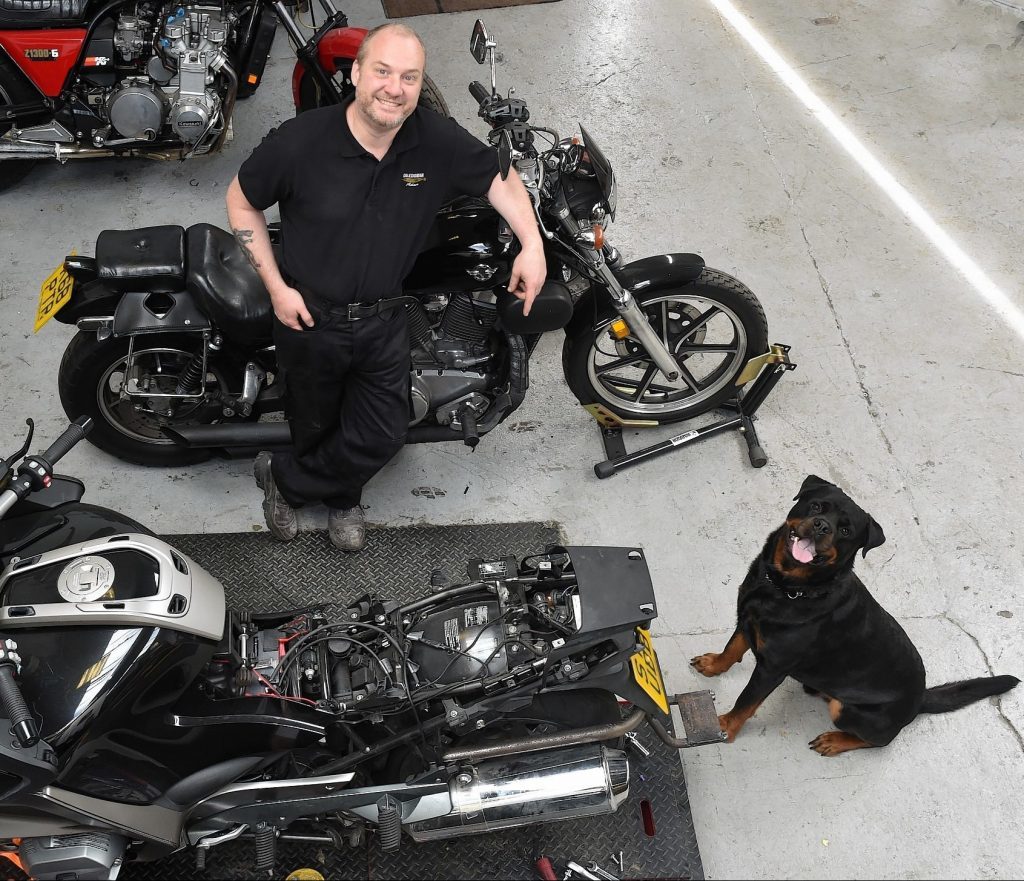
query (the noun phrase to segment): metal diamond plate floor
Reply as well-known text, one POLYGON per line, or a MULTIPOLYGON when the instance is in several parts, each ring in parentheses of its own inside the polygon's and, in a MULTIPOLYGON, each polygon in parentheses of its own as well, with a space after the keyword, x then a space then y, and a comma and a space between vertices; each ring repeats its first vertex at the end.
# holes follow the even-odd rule
MULTIPOLYGON (((315 844, 280 843, 275 877, 282 878, 297 868, 314 868, 328 879, 534 879, 534 853, 550 855, 561 878, 567 859, 585 865, 591 860, 620 877, 655 879, 704 878, 678 754, 653 739, 645 725, 638 734, 651 753, 647 759, 631 752, 632 782, 630 798, 615 814, 440 842, 417 844, 405 839, 398 853, 383 855, 373 840, 359 850, 338 851, 315 844), (619 873, 610 858, 622 852, 626 871, 619 873)), ((333 550, 325 532, 302 533, 295 541, 284 544, 273 541, 266 533, 169 536, 165 538, 225 583, 229 604, 236 608, 271 610, 342 601, 371 587, 378 593, 405 602, 428 593, 432 569, 445 569, 456 583, 464 579, 467 559, 513 555, 521 557, 563 540, 554 525, 531 522, 466 526, 429 526, 369 529, 365 551, 351 556, 333 550)), ((203 873, 197 873, 191 856, 174 856, 155 863, 126 866, 119 877, 131 879, 253 878, 254 844, 240 840, 211 850, 203 873)))

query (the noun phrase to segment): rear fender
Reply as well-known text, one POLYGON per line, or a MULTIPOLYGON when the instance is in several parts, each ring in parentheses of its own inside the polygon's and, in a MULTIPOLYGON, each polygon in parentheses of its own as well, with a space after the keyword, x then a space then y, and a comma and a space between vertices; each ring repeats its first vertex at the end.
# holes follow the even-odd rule
POLYGON ((118 304, 124 296, 124 292, 113 290, 99 279, 82 283, 76 281, 69 302, 54 315, 56 321, 74 326, 81 318, 112 317, 118 304))
MULTIPOLYGON (((672 253, 643 258, 625 265, 614 271, 617 280, 636 297, 641 297, 650 291, 676 287, 694 282, 701 274, 705 266, 704 260, 698 254, 682 253, 672 253)), ((592 284, 576 304, 573 318, 565 329, 568 336, 583 323, 589 323, 595 328, 615 312, 609 296, 596 284, 592 284)))

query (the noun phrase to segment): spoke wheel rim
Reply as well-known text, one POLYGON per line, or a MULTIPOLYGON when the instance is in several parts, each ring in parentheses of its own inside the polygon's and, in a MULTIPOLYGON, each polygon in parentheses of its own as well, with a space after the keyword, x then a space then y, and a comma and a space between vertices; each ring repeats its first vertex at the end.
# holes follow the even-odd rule
POLYGON ((747 336, 742 320, 727 306, 697 293, 684 295, 675 293, 649 299, 640 307, 680 365, 680 379, 670 382, 656 367, 633 336, 612 343, 608 329, 613 318, 599 326, 588 356, 587 369, 592 389, 601 402, 638 414, 655 418, 698 405, 718 394, 743 367, 747 346, 747 336))

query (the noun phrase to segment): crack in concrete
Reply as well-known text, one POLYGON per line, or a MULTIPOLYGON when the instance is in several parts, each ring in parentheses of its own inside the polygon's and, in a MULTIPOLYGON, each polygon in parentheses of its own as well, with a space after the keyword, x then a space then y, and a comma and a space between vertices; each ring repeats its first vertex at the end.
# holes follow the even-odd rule
POLYGON ((805 69, 809 67, 825 64, 851 57, 851 53, 847 53, 842 55, 823 59, 817 61, 807 62, 799 66, 797 69, 805 69))
POLYGON ((1010 376, 1021 378, 1024 378, 1024 373, 1001 369, 974 365, 960 365, 962 369, 971 369, 1004 374, 1010 376))
MULTIPOLYGON (((967 629, 963 624, 952 617, 946 611, 934 615, 920 616, 909 616, 907 620, 944 620, 958 628, 963 633, 974 643, 982 657, 989 672, 993 676, 997 675, 994 670, 987 653, 976 636, 967 629)), ((995 707, 1004 724, 1008 727, 1015 738, 1021 751, 1024 752, 1024 736, 1004 712, 1002 705, 1002 695, 995 696, 995 707)))
POLYGON ((861 394, 868 406, 868 414, 871 419, 889 454, 895 458, 894 450, 890 439, 885 431, 872 397, 852 351, 852 347, 846 334, 830 291, 830 286, 820 268, 804 227, 801 225, 800 230, 807 249, 808 256, 814 268, 840 338, 852 367, 861 394))
POLYGON ((620 70, 614 71, 589 87, 593 88, 602 85, 608 80, 621 73, 628 73, 637 68, 641 63, 638 61, 630 67, 620 70))

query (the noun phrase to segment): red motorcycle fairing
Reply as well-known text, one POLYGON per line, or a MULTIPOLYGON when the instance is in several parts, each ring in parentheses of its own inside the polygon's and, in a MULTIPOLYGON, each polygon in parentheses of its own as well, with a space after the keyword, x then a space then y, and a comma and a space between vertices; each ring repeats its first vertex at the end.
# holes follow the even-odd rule
MULTIPOLYGON (((368 32, 366 28, 346 27, 332 30, 324 35, 317 47, 319 62, 328 75, 333 75, 339 68, 341 59, 354 61, 360 45, 368 32)), ((298 59, 293 71, 292 82, 293 98, 296 108, 300 108, 300 84, 307 67, 298 59)))
POLYGON ((0 31, 0 45, 43 95, 54 98, 60 95, 67 75, 78 59, 87 31, 83 28, 68 29, 49 29, 0 31))

